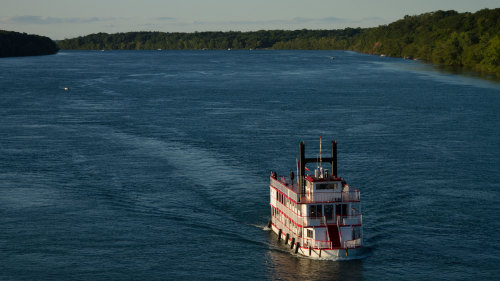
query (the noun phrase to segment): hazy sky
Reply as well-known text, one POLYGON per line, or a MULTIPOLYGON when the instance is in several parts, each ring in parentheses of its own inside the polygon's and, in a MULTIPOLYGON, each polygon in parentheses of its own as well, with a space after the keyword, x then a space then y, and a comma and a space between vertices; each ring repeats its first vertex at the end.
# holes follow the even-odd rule
POLYGON ((70 38, 97 32, 156 31, 172 32, 215 31, 226 31, 233 30, 244 31, 266 29, 335 29, 349 27, 370 27, 388 23, 408 15, 414 15, 437 10, 450 10, 474 12, 484 8, 500 8, 500 0, 38 0, 37 0, 0 0, 0 29, 44 35, 56 39, 70 38))

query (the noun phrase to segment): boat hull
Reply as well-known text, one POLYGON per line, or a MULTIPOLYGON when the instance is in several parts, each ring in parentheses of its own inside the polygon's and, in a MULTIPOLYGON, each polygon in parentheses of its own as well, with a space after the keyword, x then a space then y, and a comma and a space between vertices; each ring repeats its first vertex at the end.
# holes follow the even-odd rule
MULTIPOLYGON (((292 240, 285 241, 287 237, 285 233, 281 233, 281 237, 279 240, 280 242, 288 247, 292 253, 296 253, 309 258, 316 259, 334 260, 349 259, 357 259, 362 257, 363 249, 362 247, 350 248, 349 249, 343 248, 325 249, 311 248, 300 246, 297 251, 297 244, 291 246, 292 240)), ((277 235, 279 235, 279 229, 273 224, 271 224, 271 228, 273 232, 277 235)))

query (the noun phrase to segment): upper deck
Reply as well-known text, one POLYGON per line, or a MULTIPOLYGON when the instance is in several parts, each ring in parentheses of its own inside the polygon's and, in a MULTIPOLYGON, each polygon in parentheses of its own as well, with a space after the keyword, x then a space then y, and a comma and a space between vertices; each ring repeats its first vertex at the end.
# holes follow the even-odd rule
POLYGON ((305 182, 305 186, 301 192, 299 185, 288 177, 278 176, 274 177, 270 176, 270 185, 278 190, 296 203, 300 204, 313 203, 340 202, 360 202, 360 192, 356 189, 349 186, 340 178, 332 176, 327 178, 318 178, 311 176, 306 176, 304 182, 305 182))

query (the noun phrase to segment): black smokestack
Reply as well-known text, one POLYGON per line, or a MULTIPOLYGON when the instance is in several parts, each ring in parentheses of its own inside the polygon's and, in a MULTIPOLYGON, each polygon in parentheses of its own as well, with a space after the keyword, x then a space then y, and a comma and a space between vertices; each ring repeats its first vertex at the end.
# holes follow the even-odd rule
POLYGON ((305 165, 305 144, 302 140, 299 144, 299 163, 300 167, 299 172, 299 192, 301 193, 305 193, 304 186, 305 165))
POLYGON ((332 174, 336 179, 338 175, 337 172, 337 142, 336 140, 331 142, 331 148, 332 170, 332 174))

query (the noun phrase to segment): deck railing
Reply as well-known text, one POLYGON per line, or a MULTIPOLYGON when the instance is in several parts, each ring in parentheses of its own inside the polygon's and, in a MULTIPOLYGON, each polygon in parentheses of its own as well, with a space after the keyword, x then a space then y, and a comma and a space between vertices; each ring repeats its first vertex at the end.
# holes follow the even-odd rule
POLYGON ((332 242, 328 241, 324 241, 316 240, 308 238, 304 238, 304 246, 307 247, 311 246, 312 248, 327 249, 331 249, 332 247, 332 242))
POLYGON ((321 202, 341 202, 356 201, 360 201, 360 192, 358 191, 342 191, 324 192, 320 192, 317 191, 310 194, 304 195, 301 196, 306 196, 306 200, 310 201, 321 202))
POLYGON ((344 244, 344 248, 354 248, 362 246, 361 238, 357 238, 357 239, 345 241, 344 244))
POLYGON ((340 191, 324 192, 318 191, 311 193, 301 193, 297 192, 297 185, 289 183, 283 178, 280 180, 270 177, 271 186, 277 189, 282 193, 295 202, 345 202, 360 201, 360 192, 357 190, 344 191, 340 191))
POLYGON ((272 177, 271 178, 271 186, 272 186, 276 188, 292 200, 296 202, 300 202, 299 201, 298 193, 293 190, 293 186, 287 186, 285 183, 278 180, 272 177))
MULTIPOLYGON (((317 216, 316 217, 306 216, 297 216, 299 217, 297 218, 302 220, 304 226, 315 226, 326 225, 325 221, 328 223, 335 223, 337 222, 337 218, 333 219, 325 218, 317 216)), ((338 218, 338 223, 340 226, 349 225, 361 225, 362 223, 362 216, 360 213, 359 215, 355 215, 337 216, 338 218)))
POLYGON ((303 225, 304 222, 303 217, 297 214, 289 208, 280 202, 278 201, 276 201, 276 207, 285 215, 290 219, 294 221, 295 223, 299 225, 303 225))
MULTIPOLYGON (((311 246, 312 248, 321 249, 330 249, 334 246, 331 241, 314 240, 315 239, 302 237, 298 233, 294 233, 291 227, 286 225, 276 216, 272 216, 272 222, 278 229, 282 229, 283 234, 289 234, 289 238, 291 241, 294 237, 296 242, 300 242, 303 247, 307 247, 311 246)), ((343 248, 354 248, 362 246, 362 242, 361 238, 356 238, 358 239, 348 240, 343 242, 343 248)), ((339 228, 341 226, 340 219, 340 215, 339 217, 338 224, 339 228)), ((339 230, 339 237, 342 242, 342 236, 339 230)), ((288 240, 286 244, 289 244, 288 240)))
POLYGON ((353 215, 339 216, 340 220, 340 225, 361 225, 362 223, 362 215, 360 214, 358 215, 353 215))
POLYGON ((352 215, 347 215, 343 216, 337 215, 335 219, 324 216, 303 216, 296 213, 296 212, 285 205, 278 201, 274 201, 276 202, 276 208, 281 211, 284 215, 297 224, 305 227, 326 225, 328 222, 332 223, 336 223, 339 225, 362 225, 362 214, 352 215))

